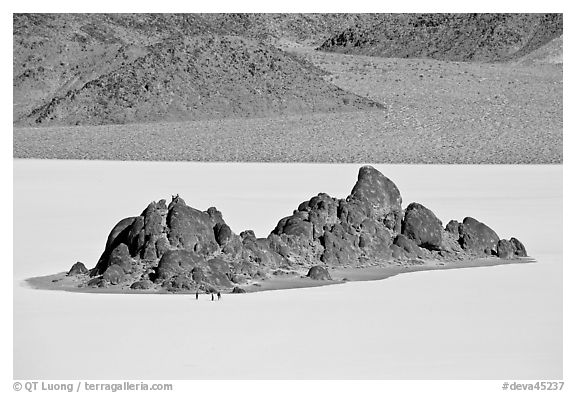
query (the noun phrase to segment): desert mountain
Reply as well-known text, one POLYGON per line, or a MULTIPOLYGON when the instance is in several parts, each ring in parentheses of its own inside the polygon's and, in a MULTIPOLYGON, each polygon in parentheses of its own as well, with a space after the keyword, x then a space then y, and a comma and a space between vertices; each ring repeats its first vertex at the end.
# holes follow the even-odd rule
POLYGON ((562 14, 15 14, 13 18, 13 120, 15 125, 97 125, 223 118, 258 117, 282 114, 368 110, 385 106, 370 99, 344 91, 326 80, 324 72, 302 58, 278 49, 286 42, 320 46, 320 50, 388 57, 428 57, 440 60, 475 61, 498 61, 530 59, 530 54, 562 36, 562 14))
POLYGON ((370 100, 345 92, 322 79, 323 72, 307 62, 279 50, 265 41, 276 39, 280 35, 307 37, 323 29, 336 26, 336 22, 329 23, 318 15, 303 18, 307 20, 301 30, 295 31, 297 16, 225 14, 206 15, 194 14, 177 15, 115 14, 15 14, 14 19, 13 53, 14 119, 16 124, 60 124, 65 125, 122 123, 264 115, 272 113, 294 113, 327 112, 335 110, 368 109, 378 105, 370 100))
POLYGON ((480 61, 484 62, 505 61, 520 58, 563 34, 563 14, 382 14, 375 23, 361 24, 348 28, 328 39, 320 46, 320 50, 352 54, 401 58, 432 58, 438 60, 461 61, 480 61))

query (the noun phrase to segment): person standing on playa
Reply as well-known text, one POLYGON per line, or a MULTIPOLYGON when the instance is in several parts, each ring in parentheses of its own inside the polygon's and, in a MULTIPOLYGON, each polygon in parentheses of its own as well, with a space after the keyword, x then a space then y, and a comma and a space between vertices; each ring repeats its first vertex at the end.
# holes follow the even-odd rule
POLYGON ((196 301, 197 299, 198 301, 199 297, 198 289, 195 294, 196 301))
POLYGON ((211 296, 211 300, 214 301, 214 294, 212 291, 211 296))
POLYGON ((218 300, 221 300, 221 293, 219 292, 217 292, 217 296, 218 300))

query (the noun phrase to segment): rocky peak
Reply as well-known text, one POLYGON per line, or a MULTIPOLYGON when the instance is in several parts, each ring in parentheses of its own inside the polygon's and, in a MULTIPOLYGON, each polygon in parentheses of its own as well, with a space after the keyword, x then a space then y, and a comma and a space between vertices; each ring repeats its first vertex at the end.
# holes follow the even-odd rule
POLYGON ((389 179, 377 170, 371 166, 364 166, 359 170, 358 179, 347 200, 350 201, 359 202, 368 216, 380 221, 385 222, 387 227, 398 232, 401 218, 402 208, 401 209, 402 200, 400 192, 395 184, 389 179))

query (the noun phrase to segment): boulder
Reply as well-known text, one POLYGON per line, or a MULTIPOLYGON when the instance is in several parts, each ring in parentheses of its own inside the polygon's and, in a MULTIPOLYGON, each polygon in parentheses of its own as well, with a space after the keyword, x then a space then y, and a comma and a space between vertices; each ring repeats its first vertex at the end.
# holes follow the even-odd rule
POLYGON ((136 256, 140 254, 143 250, 145 245, 146 236, 144 231, 145 221, 143 216, 137 216, 131 226, 128 229, 127 237, 125 242, 129 249, 131 256, 136 256))
POLYGON ((305 221, 301 218, 297 216, 291 216, 282 219, 278 223, 276 227, 272 233, 278 235, 285 234, 289 236, 298 236, 302 237, 306 239, 312 240, 313 236, 313 226, 311 222, 305 221))
POLYGON ((509 241, 510 240, 500 239, 497 244, 497 255, 499 258, 506 259, 511 259, 515 257, 515 248, 513 244, 509 241))
POLYGON ((400 232, 400 226, 402 210, 401 205, 402 201, 400 193, 395 184, 376 169, 370 166, 364 166, 359 170, 358 179, 347 200, 360 202, 367 216, 374 218, 385 223, 387 227, 397 232, 400 232))
POLYGON ((406 252, 404 249, 395 244, 392 244, 390 247, 392 259, 403 259, 407 257, 406 252))
POLYGON ((167 280, 163 283, 162 287, 170 291, 181 291, 186 290, 190 291, 196 288, 196 286, 190 278, 185 275, 177 275, 167 280))
POLYGON ((290 254, 290 250, 288 246, 284 243, 278 235, 272 233, 267 237, 270 250, 275 252, 285 258, 288 258, 290 254))
POLYGON ((513 245, 515 249, 515 255, 519 257, 528 257, 527 252, 525 246, 517 239, 513 237, 509 240, 513 245))
POLYGON ((456 220, 450 220, 446 226, 445 230, 450 233, 455 235, 459 235, 459 228, 461 224, 456 220))
POLYGON ((131 289, 140 290, 148 290, 152 288, 154 286, 153 285, 152 281, 145 279, 133 283, 130 287, 131 289))
POLYGON ((95 276, 101 275, 109 266, 109 258, 111 251, 121 243, 127 243, 128 235, 137 217, 129 217, 123 219, 117 223, 108 235, 105 248, 94 269, 91 270, 90 275, 95 276))
POLYGON ((228 287, 232 286, 230 279, 232 275, 229 265, 227 262, 220 258, 214 258, 206 262, 207 267, 205 270, 205 281, 209 283, 214 286, 221 287, 228 287))
POLYGON ((168 239, 166 233, 162 233, 158 238, 155 243, 156 255, 157 258, 161 258, 170 248, 171 247, 168 239))
POLYGON ((478 221, 475 219, 467 216, 463 221, 459 228, 459 243, 464 250, 475 253, 482 253, 490 255, 497 253, 497 246, 499 239, 498 235, 489 227, 483 223, 478 221))
MULTIPOLYGON (((411 239, 405 236, 406 235, 398 234, 394 240, 393 245, 397 246, 401 250, 403 251, 405 257, 409 258, 422 257, 422 251, 415 242, 411 239)), ((394 256, 394 249, 392 254, 394 256)), ((398 254, 398 252, 395 253, 398 254)))
POLYGON ((442 234, 443 230, 442 223, 431 210, 418 203, 411 203, 406 209, 402 225, 402 234, 415 241, 416 245, 425 248, 433 250, 440 250, 442 243, 442 234))
POLYGON ((326 230, 320 240, 323 247, 324 247, 324 251, 320 259, 323 263, 333 265, 357 265, 360 252, 354 249, 354 245, 359 246, 359 236, 357 237, 348 233, 341 224, 335 224, 330 230, 326 230))
POLYGON ((310 268, 306 276, 314 280, 332 280, 328 271, 325 267, 317 265, 310 268))
POLYGON ((167 224, 169 228, 168 237, 171 246, 189 251, 193 251, 200 255, 208 255, 219 249, 214 233, 214 229, 215 223, 209 214, 193 208, 186 205, 182 202, 175 203, 173 202, 168 212, 167 220, 167 224))
POLYGON ((125 273, 130 273, 132 270, 132 263, 133 261, 130 255, 127 245, 123 243, 121 243, 112 251, 109 257, 108 262, 108 266, 117 265, 122 268, 125 273))
POLYGON ((203 261, 202 258, 192 251, 182 250, 170 250, 165 253, 160 260, 158 265, 155 270, 156 281, 168 280, 174 276, 191 274, 194 268, 203 261))
POLYGON ((363 202, 355 200, 340 200, 338 207, 338 217, 341 223, 345 223, 355 228, 359 228, 362 224, 367 218, 376 220, 376 218, 372 217, 370 207, 367 207, 367 204, 363 202))
POLYGON ((166 225, 166 218, 168 210, 165 204, 165 200, 161 200, 158 202, 151 202, 141 215, 144 219, 144 225, 143 230, 146 237, 150 238, 154 236, 158 236, 163 233, 166 225))
POLYGON ((103 288, 107 287, 108 285, 106 281, 101 277, 97 277, 89 280, 86 284, 86 286, 94 288, 94 287, 103 288))
POLYGON ((116 247, 118 243, 125 241, 128 230, 134 222, 137 217, 129 217, 123 219, 116 224, 108 236, 105 248, 105 250, 111 250, 116 247))
POLYGON ((299 206, 298 210, 308 212, 308 216, 307 220, 312 226, 314 239, 318 239, 323 233, 323 229, 325 225, 335 225, 338 221, 338 207, 339 203, 335 198, 331 198, 328 194, 321 193, 312 198, 308 202, 304 202, 299 206))
POLYGON ((497 254, 500 258, 507 259, 511 259, 519 257, 527 257, 527 253, 525 248, 523 244, 517 239, 513 237, 509 240, 502 239, 498 241, 497 248, 497 254))
POLYGON ((245 230, 240 233, 240 238, 241 238, 243 243, 250 242, 252 242, 256 240, 256 238, 255 234, 253 230, 245 230))
POLYGON ((233 288, 232 293, 237 294, 247 293, 246 292, 244 289, 237 286, 233 288))
POLYGON ((218 244, 219 245, 223 247, 231 241, 233 237, 233 233, 231 229, 227 224, 218 222, 214 227, 214 230, 215 238, 218 244))
POLYGON ((114 265, 109 266, 104 273, 102 277, 102 279, 109 283, 113 285, 116 285, 122 283, 126 278, 126 276, 124 270, 118 265, 114 264, 114 265))
POLYGON ((209 207, 206 212, 215 224, 225 224, 222 213, 215 207, 209 207))
POLYGON ((89 273, 89 271, 82 262, 76 262, 67 273, 67 276, 74 276, 78 275, 87 274, 89 273))

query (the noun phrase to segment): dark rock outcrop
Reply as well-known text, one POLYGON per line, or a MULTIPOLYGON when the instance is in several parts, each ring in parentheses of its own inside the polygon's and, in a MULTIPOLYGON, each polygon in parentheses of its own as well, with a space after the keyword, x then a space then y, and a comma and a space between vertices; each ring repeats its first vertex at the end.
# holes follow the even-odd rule
POLYGON ((396 232, 400 232, 400 226, 402 211, 401 205, 402 201, 399 190, 393 182, 371 166, 365 166, 360 169, 358 179, 348 199, 351 202, 358 203, 362 208, 366 216, 385 223, 386 227, 396 232))
POLYGON ((503 259, 510 259, 514 257, 515 255, 515 249, 514 245, 508 240, 502 239, 498 241, 497 246, 497 256, 503 259))
POLYGON ((310 268, 306 276, 314 280, 332 280, 331 276, 326 268, 322 266, 317 265, 310 268))
POLYGON ((498 257, 505 259, 512 259, 518 257, 526 257, 527 253, 525 248, 523 244, 517 239, 513 237, 509 240, 502 239, 498 241, 497 249, 497 253, 498 257))
POLYGON ((209 214, 198 210, 188 206, 183 201, 171 204, 172 208, 168 211, 167 224, 170 229, 168 233, 168 239, 172 247, 190 250, 202 255, 208 255, 214 252, 219 248, 214 233, 214 226, 217 224, 209 214))
POLYGON ((509 241, 514 245, 515 251, 515 255, 519 257, 528 257, 527 252, 525 246, 517 239, 513 237, 509 241))
POLYGON ((497 253, 497 246, 499 239, 498 235, 491 228, 475 219, 470 217, 466 217, 459 228, 459 234, 460 236, 459 241, 463 249, 473 252, 484 253, 489 255, 497 253))
POLYGON ((442 222, 437 218, 433 212, 422 205, 417 203, 411 203, 406 209, 402 225, 402 234, 415 241, 416 245, 429 249, 438 250, 442 247, 442 230, 443 232, 442 222))
POLYGON ((236 287, 233 288, 232 293, 237 294, 247 293, 246 292, 243 288, 241 288, 236 286, 236 287))
POLYGON ((194 268, 202 262, 202 258, 193 251, 180 249, 178 250, 173 250, 166 252, 160 260, 158 265, 155 270, 156 274, 156 281, 161 282, 180 275, 191 275, 194 268))
POLYGON ((418 246, 415 241, 402 234, 400 234, 395 237, 393 246, 397 247, 393 249, 393 255, 397 258, 407 258, 409 259, 423 256, 422 255, 422 250, 418 246))
MULTIPOLYGON (((403 215, 400 193, 394 183, 372 167, 366 166, 360 169, 358 180, 347 198, 337 199, 322 193, 300 204, 291 216, 281 219, 267 238, 258 238, 252 230, 245 230, 237 236, 225 222, 221 212, 213 207, 203 212, 189 206, 177 194, 167 207, 164 200, 150 203, 140 216, 127 218, 119 222, 109 234, 104 251, 95 268, 91 270, 92 279, 84 285, 95 287, 114 285, 143 290, 160 287, 167 291, 215 291, 236 288, 253 280, 263 280, 272 276, 297 274, 303 268, 309 268, 308 277, 317 280, 330 280, 329 266, 358 266, 368 264, 384 264, 394 261, 407 265, 423 264, 426 259, 455 260, 482 255, 497 255, 502 258, 515 258, 527 255, 524 246, 515 238, 501 241, 495 232, 486 225, 468 216, 462 223, 452 220, 443 230, 441 222, 430 209, 416 203, 410 204, 403 215)), ((77 263, 69 273, 87 272, 77 263)))
POLYGON ((283 255, 289 255, 304 263, 313 263, 318 260, 329 265, 359 265, 363 260, 370 259, 383 261, 391 257, 390 247, 394 233, 400 233, 402 212, 400 192, 393 182, 371 166, 363 166, 359 172, 358 179, 349 196, 345 199, 335 199, 324 193, 319 194, 308 201, 301 203, 293 215, 282 219, 272 233, 276 249, 282 250, 283 255))
POLYGON ((103 280, 113 285, 116 285, 121 283, 125 281, 126 277, 124 270, 118 265, 110 265, 106 270, 103 275, 103 280))
POLYGON ((146 279, 144 280, 138 281, 133 283, 130 287, 131 289, 144 290, 148 290, 154 287, 152 286, 154 285, 152 281, 146 279))
POLYGON ((82 262, 76 262, 67 273, 67 276, 73 276, 85 274, 89 273, 89 271, 82 262))
POLYGON ((456 220, 450 220, 446 226, 445 230, 450 233, 455 235, 459 235, 459 231, 460 223, 456 220))

